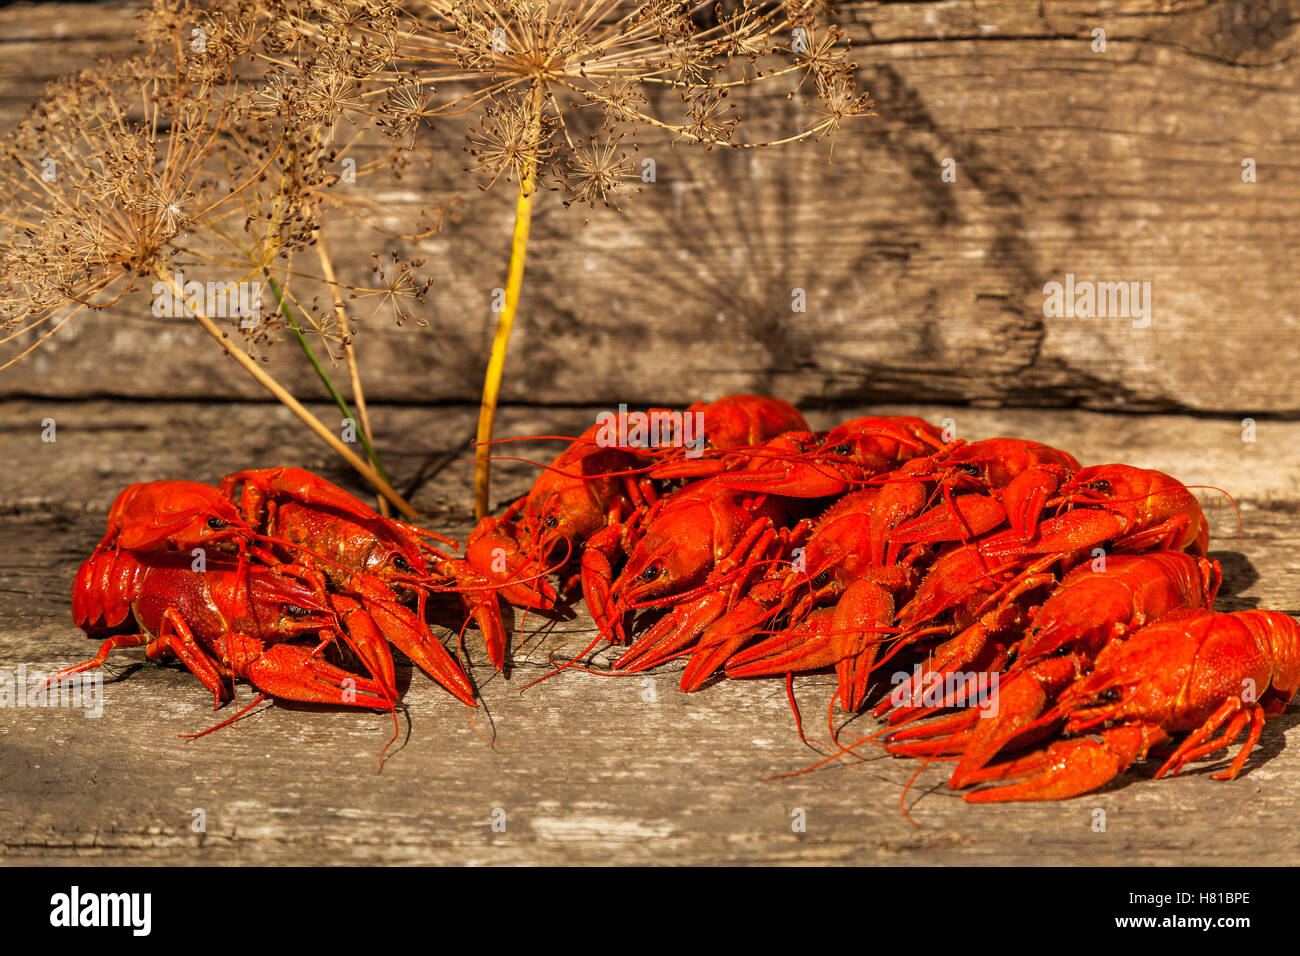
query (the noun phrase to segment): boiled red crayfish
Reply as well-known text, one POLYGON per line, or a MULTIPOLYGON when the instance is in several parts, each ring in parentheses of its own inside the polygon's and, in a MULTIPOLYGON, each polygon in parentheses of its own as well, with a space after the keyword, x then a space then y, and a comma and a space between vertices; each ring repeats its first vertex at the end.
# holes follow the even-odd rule
POLYGON ((351 681, 344 690, 367 707, 380 698, 390 708, 398 698, 390 643, 402 649, 414 662, 465 703, 474 705, 474 690, 453 656, 434 638, 424 618, 424 594, 433 589, 459 592, 486 629, 502 629, 493 591, 464 561, 457 562, 424 543, 426 532, 382 518, 350 494, 301 469, 275 469, 231 474, 219 489, 188 481, 151 482, 127 487, 111 507, 105 536, 79 571, 73 589, 74 620, 91 634, 112 634, 90 666, 100 663, 112 648, 148 644, 150 656, 178 656, 211 688, 216 677, 245 677, 269 693, 291 699, 338 702, 339 681, 351 681), (342 642, 356 655, 370 676, 349 675, 318 657, 325 646, 342 642), (322 645, 310 653, 296 639, 319 631, 322 645), (413 593, 418 595, 418 614, 401 603, 413 593), (432 570, 425 562, 428 554, 438 555, 432 570), (277 617, 273 609, 283 606, 292 613, 277 617), (116 634, 118 627, 137 628, 128 634, 116 634))
POLYGON ((430 534, 378 514, 352 495, 303 469, 281 468, 235 472, 222 479, 219 493, 237 503, 243 520, 279 543, 283 558, 314 566, 337 587, 352 595, 375 619, 386 638, 443 687, 467 704, 474 705, 474 691, 459 664, 433 635, 425 618, 425 600, 430 591, 456 591, 480 627, 489 646, 505 638, 495 591, 466 561, 450 558, 427 543, 430 534), (414 613, 400 602, 407 593, 415 593, 418 608, 414 613))
POLYGON ((1246 741, 1227 769, 1213 775, 1217 779, 1235 779, 1262 733, 1266 717, 1280 715, 1300 687, 1300 624, 1284 613, 1252 610, 1224 614, 1203 610, 1175 613, 1103 648, 1089 672, 1076 678, 1060 692, 1057 703, 1034 724, 1062 721, 1066 735, 1094 733, 1100 738, 1070 736, 1036 752, 965 774, 961 783, 1022 779, 1019 783, 1004 784, 965 795, 969 802, 1058 799, 1083 793, 1103 785, 1177 733, 1190 732, 1156 771, 1156 777, 1178 773, 1186 764, 1232 746, 1245 730, 1246 741))
POLYGON ((290 700, 384 709, 393 708, 397 696, 385 682, 350 673, 322 659, 319 653, 336 640, 344 643, 368 664, 387 655, 387 646, 374 623, 351 598, 325 594, 319 583, 284 568, 247 567, 227 558, 213 557, 202 571, 194 570, 189 555, 161 554, 144 559, 129 550, 113 550, 92 556, 80 567, 74 588, 74 618, 89 636, 107 636, 94 658, 59 672, 57 680, 104 664, 112 650, 145 645, 150 660, 179 659, 213 694, 217 706, 234 696, 228 680, 243 677, 267 694, 290 700), (288 642, 304 637, 312 637, 315 649, 288 642))
POLYGON ((921 688, 974 666, 989 639, 1014 642, 1001 655, 1014 661, 1003 667, 997 714, 989 716, 970 710, 911 726, 888 737, 891 752, 915 756, 934 756, 946 753, 965 753, 952 779, 958 787, 969 772, 983 766, 996 752, 1042 714, 1054 695, 1108 644, 1174 612, 1211 608, 1222 573, 1217 563, 1180 552, 1154 552, 1145 554, 1112 556, 1100 570, 1088 562, 1071 571, 1040 606, 1029 610, 1030 626, 1008 634, 964 633, 936 650, 930 663, 910 681, 898 687, 876 712, 889 714, 890 722, 912 721, 939 710, 907 704, 921 698, 921 688))
MULTIPOLYGON (((1089 745, 1056 739, 1079 728, 1078 704, 1115 660, 1132 661, 1135 679, 1160 665, 1155 650, 1124 658, 1121 646, 1144 647, 1152 630, 1211 613, 1220 572, 1207 558, 1208 524, 1192 492, 1168 474, 1118 463, 1085 467, 1061 448, 1012 438, 945 442, 938 430, 918 419, 867 416, 818 434, 793 425, 761 441, 753 432, 731 452, 713 448, 703 461, 648 455, 643 449, 570 447, 526 497, 508 511, 505 540, 518 550, 554 557, 562 540, 582 550, 584 593, 601 637, 632 644, 613 664, 614 671, 642 671, 688 655, 681 688, 693 691, 721 669, 729 677, 780 676, 811 669, 834 668, 839 676, 838 700, 847 711, 863 707, 884 662, 917 653, 926 661, 875 709, 894 724, 887 748, 897 754, 959 760, 951 784, 960 788, 996 772, 1016 776, 1033 762, 989 765, 1000 752, 1037 745, 1084 754, 1089 745), (1001 717, 918 702, 920 685, 960 677, 969 667, 1003 677, 1001 717), (644 631, 629 619, 633 610, 659 614, 644 631), (706 480, 679 488, 684 477, 706 480), (598 467, 572 467, 590 458, 598 467)), ((1274 688, 1268 707, 1294 690, 1284 640, 1277 638, 1270 672, 1247 675, 1274 688)), ((1142 730, 1144 741, 1179 732, 1205 713, 1184 714, 1174 705, 1142 730)), ((1178 752, 1181 760, 1205 753, 1203 734, 1178 752)), ((1259 718, 1228 712, 1229 731, 1259 718)), ((1131 722, 1115 735, 1116 750, 1136 733, 1131 722)), ((1276 635, 1287 631, 1280 617, 1268 625, 1276 635)), ((1214 618, 1216 628, 1230 633, 1236 625, 1214 618)))
POLYGON ((898 544, 934 543, 973 539, 1008 523, 1011 531, 1025 541, 1033 538, 1046 503, 1080 468, 1078 461, 1067 453, 1040 443, 1008 438, 997 438, 966 444, 955 443, 942 454, 930 457, 929 464, 942 491, 943 503, 895 529, 890 540, 898 544))
POLYGON ((1118 463, 1085 467, 1063 449, 1012 438, 952 442, 920 418, 867 416, 815 433, 792 405, 760 396, 738 395, 668 413, 673 436, 702 438, 690 448, 633 438, 638 412, 607 416, 568 444, 505 514, 479 522, 461 559, 438 549, 452 540, 378 515, 352 495, 298 468, 236 471, 216 489, 190 481, 134 484, 113 505, 105 535, 78 574, 73 601, 76 622, 104 642, 95 658, 62 673, 99 666, 116 647, 145 645, 150 658, 179 657, 222 702, 240 677, 276 696, 391 709, 397 702, 390 643, 466 703, 475 700, 468 678, 425 621, 429 595, 454 592, 482 631, 493 665, 502 669, 508 647, 499 602, 549 611, 580 586, 601 640, 628 644, 611 668, 625 674, 689 657, 680 686, 693 691, 718 674, 743 679, 834 668, 839 707, 853 713, 871 703, 887 728, 827 757, 826 763, 881 735, 895 756, 955 761, 949 784, 973 802, 1061 798, 1095 789, 1161 746, 1168 751, 1158 777, 1247 739, 1222 777, 1239 774, 1268 717, 1280 713, 1300 687, 1300 624, 1276 612, 1214 612, 1221 571, 1207 556, 1208 522, 1192 492, 1168 474, 1118 463), (924 688, 964 682, 973 672, 995 678, 996 709, 974 708, 950 694, 931 701, 924 688), (326 658, 346 652, 367 672, 353 675, 326 658), (190 554, 210 551, 206 572, 189 567, 190 554), (916 666, 887 678, 887 662, 916 666))
MULTIPOLYGON (((685 414, 700 417, 699 435, 707 441, 698 458, 688 457, 686 448, 616 445, 606 440, 612 424, 607 420, 598 422, 571 443, 540 475, 529 492, 511 505, 500 518, 485 517, 467 539, 466 559, 510 601, 523 607, 549 609, 558 594, 544 579, 549 562, 563 554, 562 562, 576 556, 581 561, 583 591, 587 601, 600 600, 613 576, 613 563, 619 554, 630 551, 629 540, 659 497, 653 482, 717 475, 747 459, 752 450, 782 433, 807 430, 807 422, 790 404, 763 396, 733 395, 713 402, 693 404, 685 414)), ((625 411, 614 419, 614 434, 628 433, 625 411)), ((493 651, 492 659, 499 669, 504 661, 504 639, 493 651)))

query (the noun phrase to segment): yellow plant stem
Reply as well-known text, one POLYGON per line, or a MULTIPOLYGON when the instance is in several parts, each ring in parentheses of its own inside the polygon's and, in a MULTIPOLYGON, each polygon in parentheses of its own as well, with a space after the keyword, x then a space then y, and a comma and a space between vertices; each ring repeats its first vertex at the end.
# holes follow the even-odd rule
POLYGON ((183 288, 174 278, 159 270, 158 278, 170 284, 178 301, 185 302, 202 328, 219 343, 226 352, 278 400, 342 457, 404 515, 413 521, 419 520, 419 514, 377 472, 372 465, 358 456, 255 361, 232 341, 229 335, 204 313, 198 302, 186 301, 183 288))
MULTIPOLYGON (((523 278, 536 176, 537 144, 534 144, 520 179, 504 304, 498 318, 495 336, 485 378, 481 401, 476 440, 478 454, 475 463, 475 515, 479 520, 488 514, 489 508, 491 442, 495 413, 508 345, 516 313, 523 278)), ((534 87, 534 108, 540 110, 539 87, 534 87)))

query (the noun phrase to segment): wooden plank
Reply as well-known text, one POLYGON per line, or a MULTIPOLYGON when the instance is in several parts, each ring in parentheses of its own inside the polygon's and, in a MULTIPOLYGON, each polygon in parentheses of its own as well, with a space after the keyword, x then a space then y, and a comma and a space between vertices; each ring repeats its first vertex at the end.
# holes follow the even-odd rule
MULTIPOLYGON (((92 720, 71 709, 0 709, 0 863, 221 863, 515 863, 1186 864, 1296 864, 1300 853, 1292 823, 1300 793, 1296 711, 1272 721, 1242 780, 1215 783, 1202 768, 1174 780, 1150 781, 1150 762, 1100 793, 1043 805, 974 807, 945 790, 939 767, 924 772, 906 799, 917 828, 899 812, 899 801, 918 763, 877 757, 780 782, 759 779, 804 768, 818 756, 797 740, 780 681, 722 681, 692 696, 679 693, 675 668, 624 680, 570 671, 521 693, 524 684, 545 673, 548 653, 570 654, 589 642, 591 626, 580 608, 570 621, 528 617, 507 676, 493 674, 470 631, 466 643, 485 706, 472 715, 418 673, 401 672, 411 725, 381 774, 374 771, 392 724, 381 715, 276 706, 199 741, 178 740, 223 718, 194 678, 173 668, 124 666, 104 688, 103 715, 92 720), (807 832, 791 831, 796 808, 806 811, 807 832), (195 809, 204 810, 206 833, 192 831, 195 809), (1091 828, 1098 807, 1106 812, 1106 832, 1091 828), (505 812, 505 832, 490 826, 497 808, 505 812)), ((0 412, 0 669, 78 661, 93 647, 70 623, 66 601, 74 569, 100 535, 107 503, 129 481, 158 477, 215 478, 234 467, 327 462, 310 437, 267 406, 175 403, 9 401, 0 412), (56 443, 42 443, 39 422, 56 418, 56 443)), ((1255 444, 1243 443, 1237 425, 1201 418, 912 406, 874 409, 951 419, 965 438, 1011 434, 1050 440, 1090 463, 1118 459, 1169 470, 1188 482, 1214 482, 1237 494, 1245 526, 1238 542, 1231 508, 1203 491, 1225 582, 1220 608, 1269 607, 1299 612, 1300 567, 1292 548, 1300 529, 1299 423, 1262 423, 1255 444)), ((418 482, 415 499, 436 529, 462 535, 468 528, 469 468, 446 461, 462 454, 475 409, 378 408, 379 444, 400 487, 418 482)), ((501 419, 505 436, 577 430, 593 419, 596 409, 506 408, 501 419)), ((809 733, 823 739, 832 677, 801 678, 797 691, 809 733)), ((502 463, 502 498, 527 486, 533 472, 519 463, 502 463)), ((813 413, 818 427, 866 409, 813 413)), ((360 491, 332 466, 322 470, 360 491)))
MULTIPOLYGON (((1293 158, 1300 136, 1296 71, 1298 3, 1005 3, 843 3, 864 86, 873 91, 880 116, 847 128, 829 165, 823 145, 756 154, 674 148, 651 137, 642 150, 658 162, 658 180, 617 213, 565 210, 555 194, 540 195, 524 298, 504 387, 504 401, 531 403, 686 403, 703 394, 774 389, 802 401, 933 401, 1189 410, 1236 415, 1297 415, 1300 399, 1287 382, 1300 354, 1300 294, 1288 277, 1300 199, 1293 158), (1087 281, 1152 282, 1152 324, 1136 329, 1129 320, 1045 318, 1043 287, 1070 274, 1087 281), (1258 183, 1240 181, 1244 157, 1257 161, 1258 183), (1107 29, 1107 53, 1092 52, 1091 30, 1107 29), (957 182, 940 182, 941 162, 956 160, 957 182), (807 313, 790 311, 795 288, 807 293, 807 313)), ((431 328, 396 328, 384 316, 363 320, 357 346, 373 398, 406 402, 470 401, 477 397, 492 331, 491 294, 503 282, 512 202, 504 189, 482 194, 459 177, 459 159, 408 172, 401 187, 383 193, 394 215, 459 194, 461 220, 419 248, 436 280, 425 314, 431 328)), ((152 319, 145 299, 75 322, 37 355, 0 376, 0 395, 257 398, 257 388, 194 327, 152 319)), ((0 32, 11 37, 0 78, 0 121, 11 122, 42 80, 125 46, 128 5, 47 5, 0 9, 0 32)), ((752 103, 755 136, 795 126, 801 118, 777 88, 752 103)), ((274 349, 271 366, 297 393, 321 396, 318 384, 290 346, 274 349)), ((363 279, 373 247, 338 244, 341 276, 363 279)), ((459 156, 454 130, 437 147, 459 156)))

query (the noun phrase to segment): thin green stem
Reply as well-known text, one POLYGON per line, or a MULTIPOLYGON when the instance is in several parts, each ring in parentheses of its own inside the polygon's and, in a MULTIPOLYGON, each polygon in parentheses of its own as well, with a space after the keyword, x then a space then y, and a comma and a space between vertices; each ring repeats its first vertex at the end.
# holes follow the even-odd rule
POLYGON ((290 305, 286 299, 278 282, 264 268, 263 272, 275 296, 281 312, 297 340, 302 350, 344 417, 352 421, 356 427, 356 433, 366 452, 369 459, 385 482, 391 482, 370 441, 348 404, 337 388, 320 362, 297 321, 290 305))

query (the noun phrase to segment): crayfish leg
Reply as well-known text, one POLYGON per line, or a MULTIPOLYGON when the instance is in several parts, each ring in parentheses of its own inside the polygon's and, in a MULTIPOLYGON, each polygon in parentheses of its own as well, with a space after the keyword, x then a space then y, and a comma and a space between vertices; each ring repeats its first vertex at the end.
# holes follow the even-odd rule
POLYGON ((979 717, 975 711, 964 711, 958 713, 941 716, 923 723, 892 732, 886 739, 885 750, 896 755, 914 757, 935 757, 947 755, 962 755, 972 739, 972 726, 979 717))
POLYGON ((497 592, 493 590, 477 591, 460 591, 462 604, 466 611, 478 626, 492 665, 499 671, 504 671, 506 653, 509 641, 501 611, 500 603, 497 592))
POLYGON ((700 689, 706 680, 729 662, 731 658, 756 638, 759 628, 777 612, 772 600, 758 600, 752 594, 743 597, 719 619, 710 624, 701 637, 682 675, 681 688, 684 693, 700 689))
POLYGON ((620 643, 626 639, 623 624, 623 613, 611 590, 613 576, 610 556, 589 543, 582 557, 582 586, 584 599, 601 636, 620 643))
POLYGON ((1040 518, 1049 498, 1058 491, 1060 483, 1059 475, 1044 469, 1029 469, 1014 478, 1006 487, 1003 498, 1011 528, 1022 541, 1029 541, 1036 535, 1040 518))
POLYGON ((1249 724, 1250 732, 1245 743, 1227 771, 1213 775, 1213 779, 1232 779, 1237 776, 1262 732, 1264 724, 1263 709, 1257 704, 1247 705, 1235 696, 1226 701, 1192 734, 1181 745, 1154 775, 1158 778, 1168 773, 1175 776, 1188 763, 1229 747, 1249 724), (1226 720, 1229 725, 1218 738, 1205 742, 1226 720))
POLYGON ((734 634, 709 640, 707 632, 692 654, 682 675, 680 686, 681 692, 688 693, 701 689, 706 681, 725 666, 726 662, 753 638, 749 633, 734 634))
POLYGON ((889 536, 890 545, 931 544, 949 541, 971 541, 997 528, 1008 518, 1004 506, 992 498, 984 495, 969 494, 956 496, 945 502, 898 526, 889 536))
POLYGON ((223 478, 218 489, 219 494, 232 502, 239 491, 239 510, 250 523, 256 523, 267 503, 279 498, 285 498, 308 505, 329 507, 362 520, 379 519, 379 515, 353 495, 304 469, 291 467, 253 469, 232 473, 223 478))
POLYGON ((165 652, 169 652, 178 658, 214 695, 214 709, 219 708, 225 700, 233 697, 233 693, 227 686, 222 673, 213 659, 196 641, 191 630, 176 608, 168 608, 163 614, 158 637, 148 645, 146 653, 152 659, 156 659, 165 652))
POLYGON ((128 635, 117 635, 110 637, 102 643, 95 657, 81 663, 61 670, 43 684, 41 689, 52 683, 57 683, 75 674, 103 666, 111 652, 115 650, 141 646, 148 644, 152 640, 149 635, 141 633, 128 635))
POLYGON ((1045 734, 1054 730, 1059 721, 1050 721, 1046 726, 1038 719, 1059 694, 1078 674, 1082 663, 1070 657, 1049 659, 1023 671, 1009 675, 997 687, 995 704, 990 713, 981 715, 972 732, 972 739, 951 778, 950 785, 955 789, 962 788, 1001 751, 1041 740, 1045 734))
POLYGON ((350 647, 374 680, 385 689, 386 695, 392 700, 397 700, 395 668, 388 642, 371 615, 358 601, 344 595, 328 594, 326 598, 338 619, 340 626, 337 630, 327 629, 321 632, 321 637, 336 638, 350 647))

